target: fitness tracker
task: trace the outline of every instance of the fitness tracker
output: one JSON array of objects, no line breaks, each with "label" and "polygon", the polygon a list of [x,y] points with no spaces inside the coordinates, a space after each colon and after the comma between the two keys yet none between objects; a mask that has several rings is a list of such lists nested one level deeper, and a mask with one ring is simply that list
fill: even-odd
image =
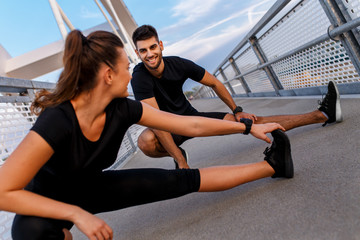
[{"label": "fitness tracker", "polygon": [[236,107],[233,111],[234,116],[236,113],[243,112],[243,108],[239,106],[236,106]]},{"label": "fitness tracker", "polygon": [[245,124],[246,128],[244,132],[243,133],[244,135],[248,135],[250,132],[253,122],[251,119],[243,118],[242,119],[241,117],[240,122]]}]

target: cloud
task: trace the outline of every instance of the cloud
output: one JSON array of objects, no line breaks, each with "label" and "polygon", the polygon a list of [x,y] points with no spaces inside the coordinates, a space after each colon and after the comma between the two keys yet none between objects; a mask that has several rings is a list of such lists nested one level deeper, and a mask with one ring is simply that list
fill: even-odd
[{"label": "cloud", "polygon": [[205,15],[207,15],[214,7],[220,0],[205,0],[207,1],[201,0],[184,0],[179,2],[179,4],[175,5],[172,9],[174,18],[175,17],[180,16],[181,18],[180,22],[184,23],[188,23],[193,22]]},{"label": "cloud", "polygon": [[[206,26],[201,30],[175,43],[168,46],[165,45],[164,55],[179,55],[196,61],[204,57],[212,51],[230,42],[240,38],[243,35],[250,31],[254,24],[262,17],[265,12],[263,11],[256,12],[255,9],[272,0],[263,0],[244,9],[221,20]],[[238,22],[223,29],[220,28],[225,24],[235,20],[235,19],[246,16],[247,16],[249,22],[244,22],[238,26]],[[175,28],[175,25],[171,26]]]},{"label": "cloud", "polygon": [[233,26],[229,27],[223,31],[213,35],[208,36],[204,34],[199,34],[193,35],[187,38],[177,42],[167,47],[165,45],[164,55],[176,55],[185,57],[195,61],[204,57],[209,53],[231,41],[246,33],[251,29],[251,25],[244,25],[239,27]]},{"label": "cloud", "polygon": [[90,19],[90,18],[94,19],[103,18],[103,16],[100,11],[95,12],[91,12],[87,7],[83,6],[81,6],[80,14],[81,18]]}]

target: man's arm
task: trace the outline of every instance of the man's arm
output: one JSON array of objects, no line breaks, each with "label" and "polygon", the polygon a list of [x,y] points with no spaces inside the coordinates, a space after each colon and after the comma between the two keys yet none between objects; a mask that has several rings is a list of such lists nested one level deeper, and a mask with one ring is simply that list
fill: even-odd
[{"label": "man's arm", "polygon": [[[176,160],[179,166],[179,168],[189,168],[189,167],[181,151],[177,145],[175,143],[170,133],[168,132],[163,131],[154,129],[152,129],[158,139],[163,147],[168,153],[168,154]],[[146,99],[140,101],[144,102],[157,109],[159,109],[159,107],[155,97],[154,97]]]},{"label": "man's arm", "polygon": [[[205,69],[205,73],[204,76],[200,82],[202,84],[212,88],[218,96],[231,110],[232,111],[236,108],[236,104],[228,91],[224,85],[214,76],[207,71]],[[257,119],[255,115],[243,112],[241,112],[236,114],[236,121],[239,121],[241,117],[242,118],[247,118],[252,119],[254,123]]]}]

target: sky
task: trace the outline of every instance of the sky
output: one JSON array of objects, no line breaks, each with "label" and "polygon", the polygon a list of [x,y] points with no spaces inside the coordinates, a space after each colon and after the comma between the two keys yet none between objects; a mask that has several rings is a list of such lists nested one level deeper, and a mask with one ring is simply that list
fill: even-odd
[{"label": "sky", "polygon": [[[206,69],[212,74],[223,60],[251,29],[256,23],[277,0],[229,0],[225,1],[215,0],[123,0],[138,25],[149,24],[154,26],[158,31],[160,40],[164,43],[164,56],[174,55],[190,59]],[[0,43],[9,53],[13,57],[21,55],[25,53],[56,41],[62,38],[49,4],[48,0],[0,0]],[[93,0],[56,0],[76,29],[84,30],[105,22],[106,20]],[[35,80],[55,82],[59,73],[59,71],[38,78]],[[185,91],[190,90],[197,85],[192,81],[187,81],[184,86]]]}]

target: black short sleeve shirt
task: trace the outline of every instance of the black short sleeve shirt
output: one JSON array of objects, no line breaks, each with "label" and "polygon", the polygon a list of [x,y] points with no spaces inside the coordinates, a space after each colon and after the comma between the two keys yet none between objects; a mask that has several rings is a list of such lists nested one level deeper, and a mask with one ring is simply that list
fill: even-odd
[{"label": "black short sleeve shirt", "polygon": [[187,113],[193,111],[193,108],[188,101],[183,93],[182,87],[185,81],[189,78],[195,81],[200,81],[204,77],[205,69],[189,60],[178,57],[163,57],[164,63],[164,71],[161,78],[157,78],[150,74],[143,63],[138,64],[134,69],[131,83],[135,98],[135,99],[140,101],[149,98],[155,97],[160,109],[169,112],[182,115]]},{"label": "black short sleeve shirt", "polygon": [[87,139],[83,134],[71,103],[67,101],[55,107],[47,108],[38,118],[31,130],[39,134],[53,148],[54,153],[47,163],[44,165],[36,177],[45,176],[52,176],[59,179],[69,179],[83,173],[99,172],[110,166],[115,162],[120,145],[127,130],[131,125],[138,122],[142,115],[142,103],[125,98],[119,98],[112,101],[106,108],[106,120],[104,128],[99,139],[94,142]]}]

